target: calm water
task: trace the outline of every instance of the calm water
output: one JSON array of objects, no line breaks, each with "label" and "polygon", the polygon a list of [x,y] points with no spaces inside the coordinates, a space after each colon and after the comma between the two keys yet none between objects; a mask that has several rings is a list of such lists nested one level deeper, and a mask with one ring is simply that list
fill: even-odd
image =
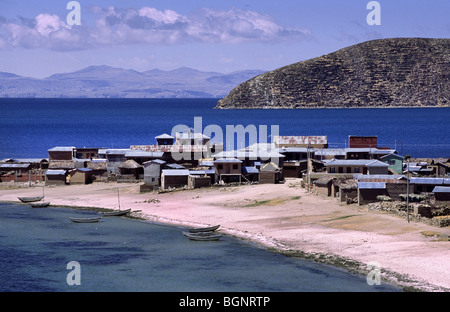
[{"label": "calm water", "polygon": [[[182,236],[183,229],[116,217],[104,218],[101,222],[92,224],[74,224],[68,218],[72,216],[95,216],[95,212],[84,211],[53,207],[42,209],[33,209],[23,204],[0,204],[0,291],[28,291],[56,291],[60,292],[81,291],[163,291],[178,292],[182,291],[261,292],[336,291],[399,291],[390,285],[368,286],[365,278],[349,274],[331,267],[273,253],[233,238],[226,237],[216,242],[193,242]],[[69,261],[78,261],[81,267],[81,285],[68,286],[66,279],[71,270],[65,268]]]},{"label": "calm water", "polygon": [[175,125],[183,124],[193,128],[195,116],[202,117],[203,129],[209,124],[218,124],[225,133],[226,125],[279,125],[279,135],[327,135],[330,147],[344,147],[349,135],[378,135],[378,146],[396,147],[400,154],[416,157],[450,157],[450,108],[364,109],[324,109],[302,110],[217,110],[212,108],[217,104],[217,99],[0,99],[0,158],[48,157],[47,149],[57,146],[127,148],[131,145],[154,144],[156,135],[170,132]]}]

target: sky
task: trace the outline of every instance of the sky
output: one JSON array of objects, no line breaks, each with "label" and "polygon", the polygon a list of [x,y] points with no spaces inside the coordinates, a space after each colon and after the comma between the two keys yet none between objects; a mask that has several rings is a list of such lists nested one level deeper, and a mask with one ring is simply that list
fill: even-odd
[{"label": "sky", "polygon": [[[104,65],[135,70],[141,72],[153,69],[170,70],[182,67],[189,67],[204,71],[227,73],[242,70],[271,70],[287,65],[336,51],[341,48],[369,40],[398,37],[417,37],[450,38],[450,0],[413,1],[399,0],[378,0],[380,11],[375,11],[373,6],[368,7],[370,0],[144,0],[78,0],[79,11],[69,5],[70,0],[0,0],[0,72],[7,72],[29,77],[44,78],[56,73],[72,72],[93,65]],[[379,25],[368,25],[367,16],[374,13],[379,19]],[[72,24],[78,19],[81,25]]]}]

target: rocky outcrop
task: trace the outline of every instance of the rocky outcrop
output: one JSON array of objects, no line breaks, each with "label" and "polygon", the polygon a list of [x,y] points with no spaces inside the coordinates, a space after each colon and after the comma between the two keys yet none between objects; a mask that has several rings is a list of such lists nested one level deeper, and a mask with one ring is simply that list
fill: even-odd
[{"label": "rocky outcrop", "polygon": [[369,41],[342,49],[330,54],[280,68],[255,77],[241,84],[233,90],[223,99],[218,102],[217,108],[246,108],[339,108],[356,107],[360,108],[377,107],[450,107],[450,39],[402,38],[394,38]]}]

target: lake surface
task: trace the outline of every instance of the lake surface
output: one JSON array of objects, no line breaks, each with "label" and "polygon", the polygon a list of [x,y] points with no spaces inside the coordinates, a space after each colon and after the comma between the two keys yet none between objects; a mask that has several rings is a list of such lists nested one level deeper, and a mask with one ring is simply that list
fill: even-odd
[{"label": "lake surface", "polygon": [[[395,287],[385,284],[369,286],[365,277],[358,276],[324,265],[271,252],[240,240],[225,236],[218,242],[200,242],[190,241],[182,235],[183,228],[161,225],[119,217],[103,218],[99,223],[87,224],[72,223],[68,218],[74,216],[95,216],[96,212],[56,207],[34,209],[24,204],[0,203],[0,292],[7,292],[97,292],[101,291],[112,292],[120,291],[147,292],[256,292],[365,291],[400,291]],[[68,285],[66,278],[74,269],[66,264],[76,260],[80,265],[80,285]]]},{"label": "lake surface", "polygon": [[378,146],[396,148],[401,155],[410,155],[414,157],[450,157],[450,108],[356,109],[241,110],[220,110],[214,109],[218,99],[0,99],[0,158],[30,158],[48,157],[48,149],[58,146],[128,148],[132,145],[140,145],[155,144],[155,136],[165,133],[170,133],[173,127],[180,124],[194,127],[194,117],[202,117],[202,128],[212,124],[220,126],[225,134],[226,125],[258,126],[267,124],[269,133],[271,125],[279,125],[279,135],[327,135],[330,147],[346,147],[349,135],[378,136]]}]

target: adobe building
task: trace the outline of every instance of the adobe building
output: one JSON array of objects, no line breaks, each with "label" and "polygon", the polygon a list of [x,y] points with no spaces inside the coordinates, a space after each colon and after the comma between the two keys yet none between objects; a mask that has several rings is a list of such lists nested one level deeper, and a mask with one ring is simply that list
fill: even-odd
[{"label": "adobe building", "polygon": [[215,171],[215,181],[217,182],[222,180],[226,183],[237,182],[241,183],[242,166],[243,161],[235,158],[221,158],[214,161]]},{"label": "adobe building", "polygon": [[91,169],[85,168],[76,168],[78,169],[71,170],[70,173],[70,184],[88,184],[92,183],[92,175],[93,171]]},{"label": "adobe building", "polygon": [[349,135],[349,148],[377,148],[377,136],[357,136]]}]

